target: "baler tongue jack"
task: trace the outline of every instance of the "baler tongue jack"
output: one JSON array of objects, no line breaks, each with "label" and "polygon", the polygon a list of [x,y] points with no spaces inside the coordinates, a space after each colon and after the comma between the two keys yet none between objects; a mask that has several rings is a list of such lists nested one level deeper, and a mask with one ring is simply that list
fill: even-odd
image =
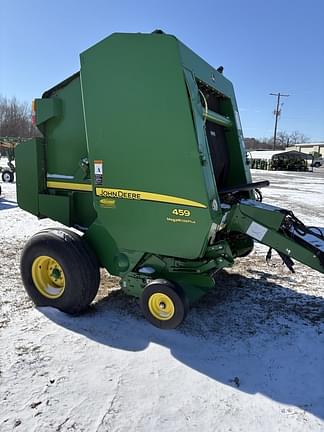
[{"label": "baler tongue jack", "polygon": [[295,216],[291,211],[252,200],[246,200],[242,199],[238,203],[233,205],[228,218],[229,222],[227,226],[227,231],[237,231],[245,234],[257,241],[270,247],[267,257],[268,262],[271,257],[271,249],[275,249],[289,269],[294,273],[292,258],[314,269],[324,273],[324,228],[314,227],[308,227]]},{"label": "baler tongue jack", "polygon": [[[281,257],[282,261],[292,273],[295,273],[294,267],[293,269],[294,264],[293,260],[288,256],[278,251],[277,252],[280,257]],[[266,260],[267,264],[270,264],[271,259],[272,255],[272,247],[270,247],[268,251],[266,256]]]}]

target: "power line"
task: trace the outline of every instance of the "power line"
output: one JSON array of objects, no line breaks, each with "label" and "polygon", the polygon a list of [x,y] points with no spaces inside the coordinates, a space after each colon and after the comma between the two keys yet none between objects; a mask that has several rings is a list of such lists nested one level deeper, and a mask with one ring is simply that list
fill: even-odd
[{"label": "power line", "polygon": [[281,94],[280,92],[278,93],[270,93],[270,95],[278,97],[277,98],[277,103],[275,111],[274,109],[275,120],[274,133],[273,146],[273,150],[275,150],[276,146],[277,129],[278,121],[278,117],[279,117],[281,113],[281,109],[279,109],[280,102],[280,98],[283,97],[288,97],[291,95],[285,94]]}]

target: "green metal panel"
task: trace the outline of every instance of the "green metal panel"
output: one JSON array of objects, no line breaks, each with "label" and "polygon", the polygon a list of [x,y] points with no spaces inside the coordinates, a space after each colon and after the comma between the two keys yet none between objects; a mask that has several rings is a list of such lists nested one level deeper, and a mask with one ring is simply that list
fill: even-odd
[{"label": "green metal panel", "polygon": [[73,192],[71,198],[71,225],[73,226],[78,225],[82,227],[89,227],[93,223],[96,218],[96,213],[93,206],[93,198],[91,192]]},{"label": "green metal panel", "polygon": [[[104,225],[121,249],[129,249],[194,259],[203,253],[212,221],[201,164],[186,86],[180,60],[177,40],[172,36],[115,34],[81,54],[81,82],[89,152],[94,187],[93,164],[95,160],[103,160],[103,187],[159,194],[187,199],[201,203],[205,208],[201,208],[136,199],[115,199],[114,206],[106,207],[100,205],[101,198],[93,194],[100,225]],[[172,213],[174,209],[178,210],[189,209],[190,217],[179,217]]]},{"label": "green metal panel", "polygon": [[213,211],[212,212],[213,220],[219,223],[222,217],[222,215],[215,177],[213,171],[212,162],[210,156],[205,127],[205,121],[203,113],[203,108],[201,104],[198,88],[194,75],[189,70],[185,69],[184,74],[186,81],[189,96],[190,96],[193,119],[195,126],[196,136],[198,145],[198,149],[202,163],[202,171],[205,181],[206,189],[208,196],[210,202],[216,202],[216,206],[212,206]]},{"label": "green metal panel", "polygon": [[57,98],[56,99],[52,98],[50,99],[35,99],[36,119],[36,126],[40,126],[48,120],[54,117],[57,117],[61,115],[61,100]]},{"label": "green metal panel", "polygon": [[18,203],[21,208],[39,217],[39,209],[38,194],[45,190],[45,169],[44,146],[44,141],[40,138],[33,138],[35,139],[18,144],[16,148],[16,176],[17,198]]},{"label": "green metal panel", "polygon": [[65,225],[70,226],[70,197],[68,196],[53,195],[45,194],[39,194],[39,214],[49,217],[54,220],[58,221]]},{"label": "green metal panel", "polygon": [[[81,95],[81,91],[79,74],[76,74],[43,94],[43,98],[35,101],[37,125],[45,136],[46,172],[47,182],[61,183],[65,182],[88,184],[90,174],[87,164],[88,153],[86,142]],[[68,189],[63,190],[59,187],[55,189],[50,187],[50,195],[42,197],[42,209],[41,213],[67,225],[87,227],[94,221],[96,214],[93,207],[92,193],[72,192]]]},{"label": "green metal panel", "polygon": [[46,97],[44,101],[48,101],[58,99],[61,108],[60,114],[50,118],[42,126],[45,135],[47,170],[47,174],[56,174],[74,177],[79,170],[81,159],[87,157],[88,153],[86,143],[83,115],[80,84],[80,79],[78,75],[72,80],[62,87],[58,86],[52,90],[45,93]]}]

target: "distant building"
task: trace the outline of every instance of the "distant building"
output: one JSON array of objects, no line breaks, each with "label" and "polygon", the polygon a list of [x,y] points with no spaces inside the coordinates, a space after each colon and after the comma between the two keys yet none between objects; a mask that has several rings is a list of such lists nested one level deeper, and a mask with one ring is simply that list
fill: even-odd
[{"label": "distant building", "polygon": [[288,148],[290,149],[294,149],[300,152],[308,153],[313,155],[317,153],[324,157],[324,142],[319,142],[317,143],[305,143],[297,144],[291,147]]},{"label": "distant building", "polygon": [[251,168],[257,169],[270,170],[293,171],[308,171],[309,167],[312,163],[314,159],[312,155],[295,150],[290,150],[290,148],[283,151],[256,151],[248,152],[248,156],[250,156],[251,164]]}]

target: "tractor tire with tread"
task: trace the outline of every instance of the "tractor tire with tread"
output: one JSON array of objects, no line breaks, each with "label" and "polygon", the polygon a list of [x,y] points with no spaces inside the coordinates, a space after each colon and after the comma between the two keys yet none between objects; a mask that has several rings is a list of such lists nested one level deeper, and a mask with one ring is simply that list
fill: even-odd
[{"label": "tractor tire with tread", "polygon": [[[51,306],[69,314],[78,314],[87,308],[95,297],[99,288],[100,278],[99,263],[94,253],[79,235],[69,230],[63,228],[44,229],[29,239],[23,250],[21,258],[21,275],[27,293],[37,306]],[[52,274],[49,271],[53,268]]]},{"label": "tractor tire with tread", "polygon": [[3,182],[8,183],[12,183],[14,180],[14,174],[11,170],[7,169],[6,169],[4,170],[3,170],[1,175],[2,179]]}]

